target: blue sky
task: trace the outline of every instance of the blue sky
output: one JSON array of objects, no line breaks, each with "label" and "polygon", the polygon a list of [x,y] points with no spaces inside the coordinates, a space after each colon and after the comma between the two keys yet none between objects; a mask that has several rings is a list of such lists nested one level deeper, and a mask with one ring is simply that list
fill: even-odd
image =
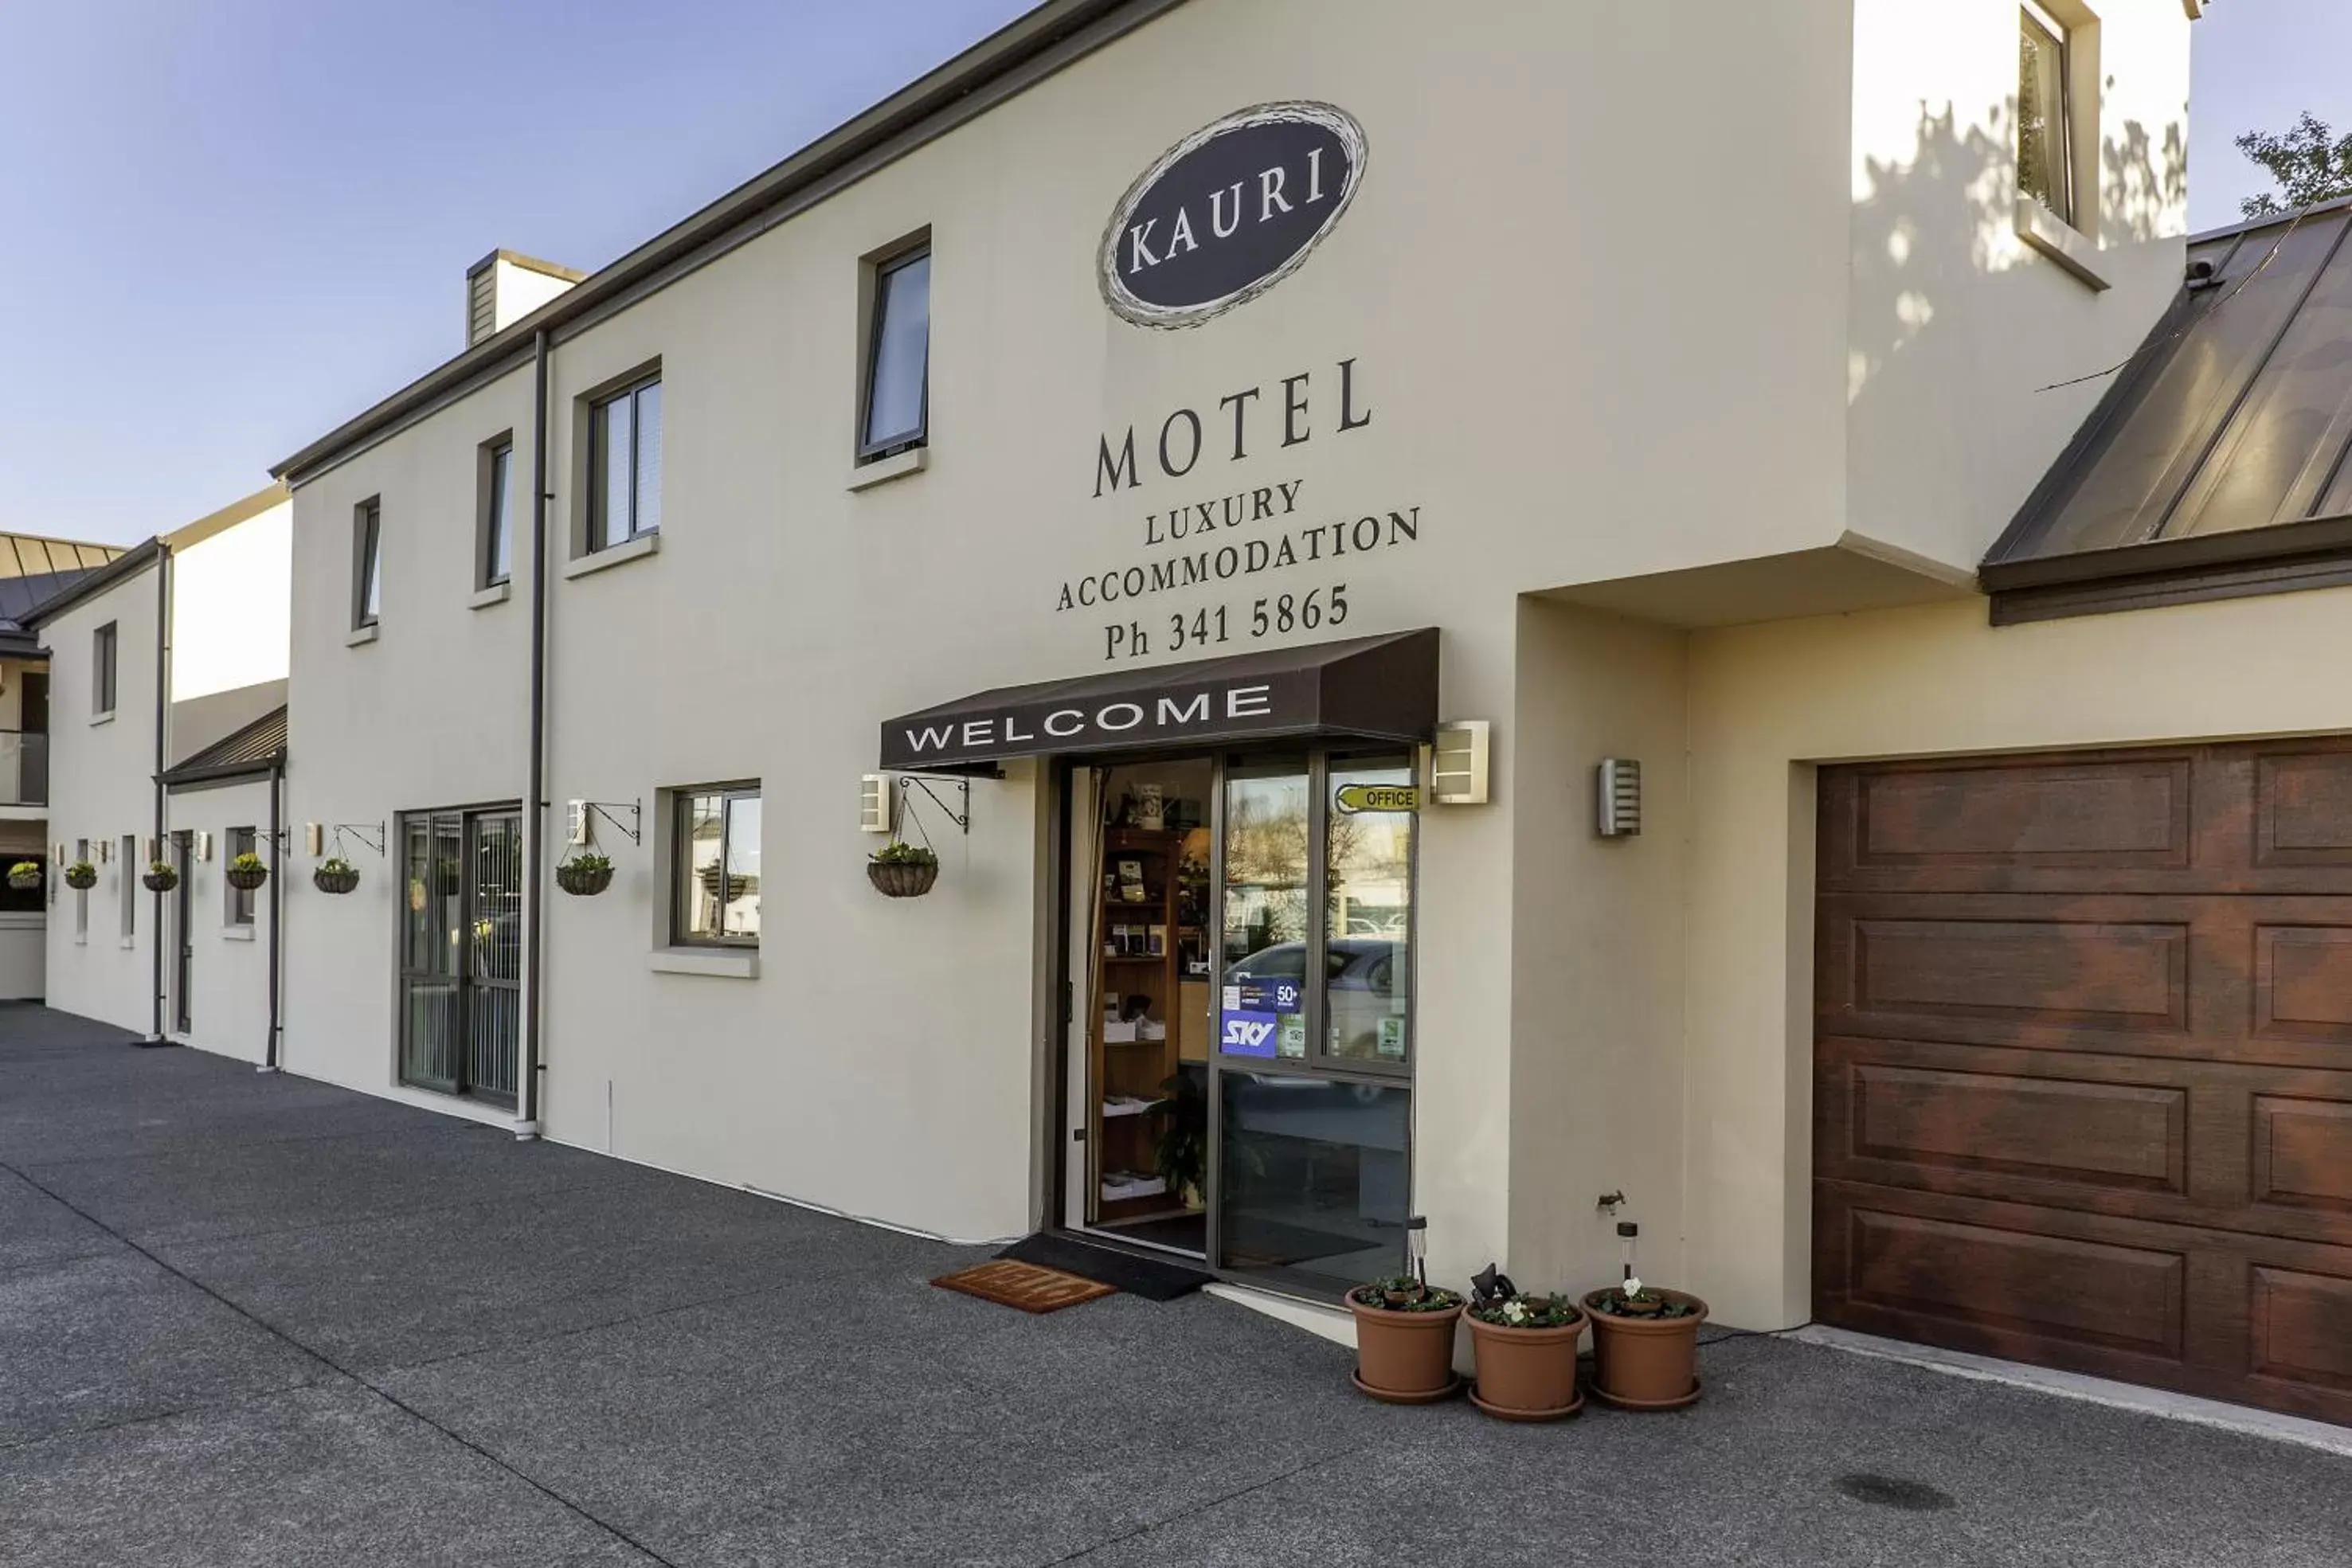
[{"label": "blue sky", "polygon": [[[501,245],[584,269],[599,267],[1024,10],[1025,0],[712,0],[658,5],[626,0],[77,0],[6,7],[0,16],[0,528],[126,543],[178,526],[266,483],[267,466],[443,360],[462,345],[463,269]],[[2229,144],[2252,125],[2283,130],[2305,106],[2352,130],[2352,4],[2345,0],[2218,0],[2200,25],[2191,157],[2193,221],[2223,224],[2263,181]]]}]

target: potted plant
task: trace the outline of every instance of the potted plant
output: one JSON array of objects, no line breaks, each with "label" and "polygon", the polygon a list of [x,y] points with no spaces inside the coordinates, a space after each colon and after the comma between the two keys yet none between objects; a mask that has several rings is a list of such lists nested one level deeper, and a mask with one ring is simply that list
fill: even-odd
[{"label": "potted plant", "polygon": [[1456,1325],[1464,1312],[1464,1300],[1456,1291],[1429,1286],[1414,1275],[1401,1275],[1358,1285],[1345,1298],[1355,1322],[1359,1359],[1352,1379],[1359,1389],[1375,1399],[1396,1404],[1433,1403],[1454,1395],[1461,1385],[1452,1367]]},{"label": "potted plant", "polygon": [[152,862],[150,867],[142,875],[142,883],[149,891],[159,894],[170,892],[179,884],[179,875],[177,870],[170,862],[159,859]]},{"label": "potted plant", "polygon": [[1696,1334],[1708,1312],[1705,1301],[1681,1291],[1647,1286],[1630,1274],[1621,1285],[1590,1292],[1582,1299],[1594,1331],[1594,1393],[1605,1402],[1631,1410],[1676,1409],[1695,1402],[1701,1394],[1696,1371]]},{"label": "potted plant", "polygon": [[225,878],[231,887],[243,891],[257,890],[267,882],[270,869],[257,852],[247,852],[236,855],[228,862],[224,873]]},{"label": "potted plant", "polygon": [[719,863],[714,862],[702,867],[698,874],[702,885],[713,897],[730,902],[742,898],[751,887],[753,879],[745,873],[722,874]]},{"label": "potted plant", "polygon": [[568,894],[580,896],[593,896],[605,891],[613,881],[614,868],[609,857],[589,851],[581,851],[555,867],[555,875],[559,887]]},{"label": "potted plant", "polygon": [[355,867],[340,856],[331,856],[319,862],[313,873],[313,883],[320,891],[333,894],[347,894],[355,890],[359,881],[359,874]]},{"label": "potted plant", "polygon": [[64,874],[67,885],[77,890],[88,890],[95,885],[98,874],[95,865],[87,861],[77,861],[67,867]]},{"label": "potted plant", "polygon": [[1161,1082],[1162,1099],[1150,1105],[1150,1112],[1163,1115],[1156,1143],[1156,1167],[1168,1190],[1189,1208],[1202,1207],[1207,1159],[1207,1098],[1202,1082],[1192,1074],[1181,1071]]},{"label": "potted plant", "polygon": [[1578,1345],[1587,1322],[1586,1315],[1565,1296],[1521,1294],[1490,1267],[1480,1278],[1467,1317],[1473,1341],[1475,1382],[1471,1396],[1481,1411],[1510,1421],[1549,1421],[1577,1414],[1584,1404],[1578,1389]]},{"label": "potted plant", "polygon": [[7,877],[10,887],[18,891],[29,891],[37,889],[41,885],[43,875],[43,863],[37,861],[23,860],[16,862],[10,867]]},{"label": "potted plant", "polygon": [[939,867],[938,856],[930,849],[900,841],[892,843],[869,857],[868,876],[874,886],[887,896],[897,898],[920,896],[929,893],[936,882]]}]

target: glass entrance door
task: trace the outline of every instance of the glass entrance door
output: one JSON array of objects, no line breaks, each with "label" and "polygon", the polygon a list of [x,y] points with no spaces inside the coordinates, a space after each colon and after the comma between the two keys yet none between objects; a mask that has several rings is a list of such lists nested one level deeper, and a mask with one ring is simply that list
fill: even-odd
[{"label": "glass entrance door", "polygon": [[520,814],[513,808],[491,810],[410,813],[400,820],[404,909],[400,956],[401,1023],[400,1076],[404,1083],[511,1104],[516,1097],[522,869]]},{"label": "glass entrance door", "polygon": [[1414,756],[1409,751],[1356,753],[1319,748],[1287,756],[1227,758],[1222,775],[1216,873],[1218,1013],[1213,1062],[1212,1260],[1219,1270],[1324,1297],[1402,1268],[1410,1189],[1412,944],[1417,841]]}]

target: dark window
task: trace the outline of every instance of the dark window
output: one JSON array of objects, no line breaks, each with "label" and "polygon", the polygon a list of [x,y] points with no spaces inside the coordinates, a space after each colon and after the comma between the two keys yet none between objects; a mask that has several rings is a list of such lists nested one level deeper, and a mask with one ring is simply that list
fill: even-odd
[{"label": "dark window", "polygon": [[94,674],[93,711],[99,714],[110,714],[116,708],[118,685],[118,623],[110,622],[98,628],[94,634]]},{"label": "dark window", "polygon": [[758,945],[760,930],[761,798],[757,785],[700,788],[675,792],[675,841],[673,870],[673,942],[681,945]]},{"label": "dark window", "polygon": [[373,497],[358,506],[355,520],[354,628],[377,624],[381,607],[381,500]]},{"label": "dark window", "polygon": [[588,551],[601,550],[659,530],[662,458],[661,380],[656,375],[592,404],[590,433]]},{"label": "dark window", "polygon": [[[224,879],[224,886],[227,888],[226,924],[235,926],[249,926],[254,923],[256,901],[255,890],[234,887]],[[257,852],[257,831],[251,827],[237,827],[227,830],[227,860],[232,862],[240,855]]]},{"label": "dark window", "polygon": [[925,249],[897,256],[876,269],[859,452],[862,460],[927,444],[928,354],[930,254]]},{"label": "dark window", "polygon": [[483,571],[481,585],[487,587],[508,581],[510,576],[512,542],[511,505],[511,478],[513,450],[511,440],[494,444],[488,451],[483,524]]}]

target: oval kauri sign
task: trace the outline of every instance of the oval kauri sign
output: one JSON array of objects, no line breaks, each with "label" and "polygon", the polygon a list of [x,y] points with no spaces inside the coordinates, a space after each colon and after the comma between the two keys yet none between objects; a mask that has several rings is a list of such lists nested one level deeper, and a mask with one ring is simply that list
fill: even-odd
[{"label": "oval kauri sign", "polygon": [[1163,329],[1192,326],[1251,299],[1294,272],[1346,212],[1362,179],[1368,149],[1362,130],[1349,115],[1329,104],[1297,101],[1264,104],[1224,116],[1169,149],[1130,186],[1115,208],[1101,242],[1097,268],[1106,301],[1117,315],[1139,325]]}]

